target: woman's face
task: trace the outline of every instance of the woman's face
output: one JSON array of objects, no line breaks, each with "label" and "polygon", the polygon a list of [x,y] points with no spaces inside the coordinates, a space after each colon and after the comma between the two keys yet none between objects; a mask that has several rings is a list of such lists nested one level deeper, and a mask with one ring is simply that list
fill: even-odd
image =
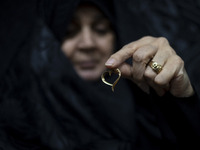
[{"label": "woman's face", "polygon": [[99,79],[102,73],[105,69],[105,63],[106,61],[112,53],[114,48],[115,36],[110,23],[108,19],[95,7],[91,5],[85,5],[80,5],[75,13],[71,22],[68,27],[67,32],[67,36],[63,42],[62,46],[62,50],[71,61],[73,65],[79,76],[86,80],[95,80]]}]

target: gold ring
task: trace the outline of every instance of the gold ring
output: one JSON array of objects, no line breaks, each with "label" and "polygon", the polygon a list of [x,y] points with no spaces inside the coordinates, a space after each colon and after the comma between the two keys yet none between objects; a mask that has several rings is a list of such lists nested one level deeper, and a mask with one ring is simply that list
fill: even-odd
[{"label": "gold ring", "polygon": [[154,61],[150,61],[149,64],[149,65],[152,69],[152,70],[158,74],[162,71],[162,65],[161,65]]}]

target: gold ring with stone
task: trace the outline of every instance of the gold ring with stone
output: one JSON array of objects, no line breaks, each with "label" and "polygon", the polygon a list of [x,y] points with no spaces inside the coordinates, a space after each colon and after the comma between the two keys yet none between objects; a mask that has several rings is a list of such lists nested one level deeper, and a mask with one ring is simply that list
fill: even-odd
[{"label": "gold ring with stone", "polygon": [[154,61],[150,61],[148,65],[152,68],[152,70],[158,74],[161,72],[163,67],[161,67],[163,66]]}]

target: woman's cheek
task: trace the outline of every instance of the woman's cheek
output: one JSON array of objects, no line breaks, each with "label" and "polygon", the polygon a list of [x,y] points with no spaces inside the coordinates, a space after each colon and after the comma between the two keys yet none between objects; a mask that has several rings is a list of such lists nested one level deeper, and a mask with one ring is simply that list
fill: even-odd
[{"label": "woman's cheek", "polygon": [[98,44],[101,48],[102,52],[106,54],[107,55],[113,54],[112,53],[114,49],[114,37],[110,36],[106,38],[101,38],[103,39],[99,40],[99,44]]},{"label": "woman's cheek", "polygon": [[73,42],[67,41],[65,42],[64,42],[62,46],[62,50],[66,56],[70,58],[73,54],[75,50],[75,46]]}]

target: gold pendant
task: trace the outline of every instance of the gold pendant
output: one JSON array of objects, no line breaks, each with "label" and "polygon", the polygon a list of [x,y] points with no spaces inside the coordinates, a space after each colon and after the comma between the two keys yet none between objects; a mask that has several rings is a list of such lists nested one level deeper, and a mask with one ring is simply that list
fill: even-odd
[{"label": "gold pendant", "polygon": [[[102,73],[101,78],[104,83],[112,87],[112,91],[114,92],[114,88],[115,86],[118,82],[121,76],[121,72],[118,68],[116,69],[108,70]],[[110,83],[105,80],[106,73],[107,74],[110,76],[113,74],[111,73],[118,74],[118,78],[113,82],[115,83]]]}]

